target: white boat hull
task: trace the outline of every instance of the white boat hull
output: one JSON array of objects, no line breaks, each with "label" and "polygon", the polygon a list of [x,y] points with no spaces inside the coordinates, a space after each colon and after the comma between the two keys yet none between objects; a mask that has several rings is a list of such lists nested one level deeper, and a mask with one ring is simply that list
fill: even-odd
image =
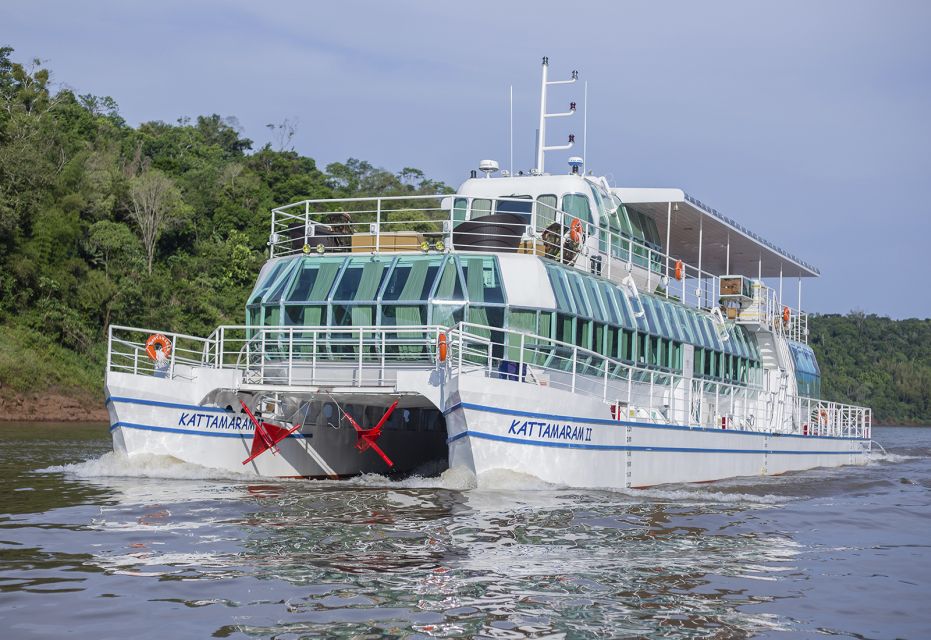
[{"label": "white boat hull", "polygon": [[597,399],[580,397],[565,391],[500,380],[493,387],[462,376],[452,402],[446,410],[450,466],[466,466],[478,475],[500,469],[533,475],[548,483],[574,487],[607,488],[643,487],[666,483],[710,481],[739,476],[775,475],[791,471],[867,463],[870,450],[870,440],[864,439],[714,429],[612,419],[608,406]]},{"label": "white boat hull", "polygon": [[250,475],[268,477],[335,478],[360,474],[410,470],[430,459],[445,456],[444,433],[440,430],[434,432],[385,430],[377,442],[388,454],[395,466],[389,467],[371,448],[360,452],[356,447],[357,435],[345,422],[341,428],[307,425],[278,444],[278,454],[267,451],[248,463],[242,464],[249,457],[255,429],[246,413],[201,403],[201,399],[217,389],[233,389],[238,379],[212,379],[209,375],[215,371],[204,369],[197,372],[207,376],[194,382],[110,373],[107,386],[109,411],[114,450],[131,456],[141,454],[170,456],[188,463]]}]

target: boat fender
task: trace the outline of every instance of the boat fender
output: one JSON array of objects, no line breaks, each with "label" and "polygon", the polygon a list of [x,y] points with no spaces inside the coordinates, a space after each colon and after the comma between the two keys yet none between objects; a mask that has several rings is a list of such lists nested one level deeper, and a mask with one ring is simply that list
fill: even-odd
[{"label": "boat fender", "polygon": [[581,244],[583,232],[583,226],[581,220],[577,218],[573,218],[570,227],[570,237],[573,243],[577,245]]},{"label": "boat fender", "polygon": [[683,277],[684,273],[684,265],[682,260],[677,260],[675,266],[675,279],[681,281]]},{"label": "boat fender", "polygon": [[782,316],[784,325],[788,325],[789,324],[791,315],[791,312],[788,306],[784,306],[783,311],[783,316]]},{"label": "boat fender", "polygon": [[164,358],[170,357],[172,350],[172,342],[163,334],[159,333],[157,334],[150,335],[145,344],[145,350],[148,356],[154,361],[158,361],[158,355],[156,347],[160,349]]},{"label": "boat fender", "polygon": [[441,363],[447,361],[448,351],[448,344],[447,337],[445,333],[439,333],[437,339],[437,349],[438,359]]}]

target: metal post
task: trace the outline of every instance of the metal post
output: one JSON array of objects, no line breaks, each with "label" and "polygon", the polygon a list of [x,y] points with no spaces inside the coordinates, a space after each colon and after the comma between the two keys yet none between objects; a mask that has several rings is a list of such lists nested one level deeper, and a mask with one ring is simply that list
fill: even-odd
[{"label": "metal post", "polygon": [[386,334],[385,329],[381,329],[381,349],[380,366],[379,379],[382,386],[385,382],[386,350]]},{"label": "metal post", "polygon": [[523,382],[524,380],[523,372],[524,368],[524,356],[525,334],[521,333],[520,336],[520,352],[519,356],[518,379],[519,381]]},{"label": "metal post", "polygon": [[317,354],[318,330],[314,330],[313,334],[312,355],[312,378],[316,383],[316,372]]},{"label": "metal post", "polygon": [[699,223],[699,245],[698,268],[698,285],[696,290],[697,306],[701,308],[702,272],[703,236],[703,217],[701,217]]},{"label": "metal post", "polygon": [[573,346],[572,367],[571,391],[575,392],[576,387],[577,369],[577,354],[578,346]]},{"label": "metal post", "polygon": [[730,275],[730,235],[729,231],[727,235],[726,252],[726,268],[725,270],[727,275]]},{"label": "metal post", "polygon": [[293,338],[294,328],[289,326],[289,338],[288,361],[288,384],[290,387],[293,383]]},{"label": "metal post", "polygon": [[544,170],[545,123],[546,105],[546,93],[548,69],[548,58],[543,58],[541,89],[539,130],[538,128],[536,168],[542,174]]},{"label": "metal post", "polygon": [[606,401],[607,399],[608,374],[608,359],[603,357],[604,375],[603,401]]},{"label": "metal post", "polygon": [[364,333],[362,328],[360,326],[359,331],[359,342],[358,346],[359,348],[358,355],[359,359],[358,366],[358,377],[357,386],[362,386],[363,366],[363,343]]},{"label": "metal post", "polygon": [[667,203],[667,221],[666,244],[665,249],[666,257],[665,272],[667,284],[666,288],[668,292],[670,278],[669,272],[670,262],[670,252],[671,230],[672,201]]},{"label": "metal post", "polygon": [[[381,202],[382,204],[381,198],[378,198],[376,202],[377,209],[376,210],[375,242],[375,252],[378,253],[380,252],[380,243],[381,221],[381,208],[382,210]],[[453,202],[453,208],[451,208],[451,217],[455,204]]]},{"label": "metal post", "polygon": [[[171,356],[169,376],[169,379],[174,379],[175,365],[176,359],[177,347],[172,350]],[[178,338],[177,334],[171,334],[175,345],[179,344],[178,343]]]},{"label": "metal post", "polygon": [[304,246],[307,246],[309,238],[308,239],[309,216],[309,201],[305,201],[305,208],[304,231]]}]

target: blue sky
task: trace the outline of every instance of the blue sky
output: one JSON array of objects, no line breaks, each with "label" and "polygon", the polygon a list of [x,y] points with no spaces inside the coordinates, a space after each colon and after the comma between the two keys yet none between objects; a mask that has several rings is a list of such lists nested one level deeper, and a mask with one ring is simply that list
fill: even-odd
[{"label": "blue sky", "polygon": [[[54,72],[54,79],[79,91],[114,96],[129,123],[214,113],[237,117],[246,135],[260,144],[270,139],[265,124],[297,120],[296,150],[324,164],[356,156],[393,171],[411,165],[455,186],[486,156],[507,163],[507,91],[515,86],[515,168],[531,167],[541,58],[549,55],[554,78],[577,68],[589,85],[588,167],[619,186],[680,187],[822,270],[822,277],[803,284],[803,306],[811,311],[842,312],[854,309],[896,317],[931,317],[927,248],[931,234],[931,36],[931,2],[794,1],[644,2],[301,2],[61,2],[6,0],[0,6],[0,42],[14,46],[16,60],[40,56]],[[579,116],[553,126],[553,140],[583,127]],[[582,97],[579,86],[554,95],[557,104]],[[550,154],[546,166],[556,171],[565,159]]]}]

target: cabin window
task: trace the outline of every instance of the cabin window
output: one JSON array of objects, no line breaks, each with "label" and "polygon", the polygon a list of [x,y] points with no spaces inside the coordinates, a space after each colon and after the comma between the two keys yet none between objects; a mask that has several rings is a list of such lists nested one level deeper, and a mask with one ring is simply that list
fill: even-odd
[{"label": "cabin window", "polygon": [[460,258],[465,279],[470,303],[504,304],[504,295],[496,261],[493,257],[468,256]]},{"label": "cabin window", "polygon": [[[432,257],[405,257],[399,258],[386,283],[381,295],[383,301],[423,301],[427,300],[442,261],[442,257]],[[452,287],[458,278],[447,276],[443,274],[451,281],[447,283]]]},{"label": "cabin window", "polygon": [[576,312],[580,315],[589,318],[593,317],[591,308],[585,295],[582,282],[582,275],[575,273],[566,273],[569,283],[575,305]]},{"label": "cabin window", "polygon": [[454,257],[448,256],[442,268],[442,272],[437,282],[433,297],[438,300],[462,301],[465,299],[463,286],[459,271]]},{"label": "cabin window", "polygon": [[537,215],[536,227],[539,231],[554,223],[556,219],[557,203],[557,196],[552,194],[547,194],[537,197],[537,206],[536,217]]},{"label": "cabin window", "polygon": [[621,359],[629,362],[633,362],[635,357],[634,350],[635,350],[636,336],[635,332],[627,330],[622,330],[621,355]]},{"label": "cabin window", "polygon": [[567,194],[563,196],[563,203],[562,210],[567,213],[570,217],[578,218],[584,223],[588,225],[593,224],[592,214],[588,197],[581,194]]},{"label": "cabin window", "polygon": [[506,213],[515,214],[521,217],[525,224],[529,224],[533,205],[532,197],[528,195],[512,195],[510,196],[502,196],[508,198],[519,199],[523,201],[503,200],[498,200],[496,204],[496,213]]},{"label": "cabin window", "polygon": [[456,198],[454,201],[452,216],[455,224],[467,220],[467,209],[468,201],[464,198]]},{"label": "cabin window", "polygon": [[489,199],[472,199],[471,214],[470,218],[473,219],[490,214],[492,209],[492,201]]}]

